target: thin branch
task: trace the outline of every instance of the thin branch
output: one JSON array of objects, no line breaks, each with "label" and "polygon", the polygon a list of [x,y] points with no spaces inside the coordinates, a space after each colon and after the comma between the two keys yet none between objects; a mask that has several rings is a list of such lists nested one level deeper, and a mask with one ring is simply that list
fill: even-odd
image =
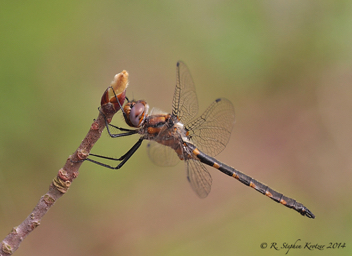
[{"label": "thin branch", "polygon": [[114,114],[119,110],[125,99],[125,91],[128,84],[128,73],[124,71],[115,76],[111,84],[104,93],[101,100],[101,110],[97,119],[92,124],[86,136],[74,154],[70,155],[66,161],[64,167],[59,170],[57,175],[53,180],[49,187],[49,191],[41,197],[38,203],[33,210],[23,222],[18,226],[13,228],[1,243],[0,252],[0,256],[6,256],[11,255],[19,248],[20,244],[35,228],[39,226],[42,218],[60,197],[62,197],[68,190],[73,181],[77,177],[79,173],[78,171],[84,159],[86,159],[91,149],[100,137],[102,132],[106,125],[105,117],[108,122],[110,122]]}]

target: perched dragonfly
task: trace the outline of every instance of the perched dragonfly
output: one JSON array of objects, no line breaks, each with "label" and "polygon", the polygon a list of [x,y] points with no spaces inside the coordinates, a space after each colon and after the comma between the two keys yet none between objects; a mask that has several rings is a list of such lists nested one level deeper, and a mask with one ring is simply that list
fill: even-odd
[{"label": "perched dragonfly", "polygon": [[[149,106],[144,100],[128,101],[122,109],[126,124],[136,129],[128,129],[117,127],[106,122],[109,135],[114,138],[136,134],[141,136],[128,152],[119,158],[114,158],[93,154],[89,155],[120,162],[116,167],[99,162],[90,158],[85,159],[92,162],[111,169],[120,169],[136,151],[144,140],[148,140],[148,153],[153,162],[160,166],[173,165],[181,160],[185,162],[188,182],[199,197],[204,198],[211,192],[212,178],[205,165],[211,166],[249,186],[279,203],[295,210],[305,217],[315,218],[314,214],[302,204],[291,198],[287,197],[237,170],[213,158],[225,148],[228,142],[235,120],[234,108],[229,100],[222,98],[216,99],[205,111],[202,115],[197,118],[198,104],[194,82],[186,65],[182,62],[177,62],[177,80],[172,105],[172,113],[166,113],[154,108],[148,115]],[[122,131],[115,134],[110,131],[109,126]]]}]

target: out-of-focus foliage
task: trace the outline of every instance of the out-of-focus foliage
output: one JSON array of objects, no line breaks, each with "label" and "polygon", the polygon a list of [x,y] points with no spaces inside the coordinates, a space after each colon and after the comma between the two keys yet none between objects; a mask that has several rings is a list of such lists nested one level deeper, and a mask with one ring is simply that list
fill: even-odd
[{"label": "out-of-focus foliage", "polygon": [[[101,96],[115,74],[125,69],[130,73],[130,85],[127,92],[128,97],[147,100],[150,105],[170,111],[175,79],[175,63],[181,58],[190,68],[197,88],[201,111],[217,97],[228,97],[236,108],[236,125],[228,147],[218,158],[306,205],[316,216],[315,220],[305,218],[214,170],[210,170],[213,177],[213,187],[209,197],[203,200],[198,199],[186,181],[183,162],[170,169],[153,166],[142,147],[121,170],[113,171],[88,163],[81,165],[80,174],[64,197],[60,199],[44,218],[40,226],[22,244],[16,255],[267,255],[287,253],[269,248],[271,242],[293,244],[298,239],[302,246],[307,242],[327,245],[331,242],[347,242],[347,248],[327,251],[290,250],[289,254],[310,255],[350,255],[352,208],[351,202],[352,140],[352,5],[351,1],[210,1],[63,1],[1,1],[0,6],[0,116],[0,236],[4,237],[28,215],[68,157],[78,146],[96,117]],[[132,146],[138,137],[111,139],[104,135],[93,149],[94,153],[118,157]],[[116,116],[113,122],[123,126],[122,116]],[[264,241],[269,244],[268,249],[259,248]]]}]

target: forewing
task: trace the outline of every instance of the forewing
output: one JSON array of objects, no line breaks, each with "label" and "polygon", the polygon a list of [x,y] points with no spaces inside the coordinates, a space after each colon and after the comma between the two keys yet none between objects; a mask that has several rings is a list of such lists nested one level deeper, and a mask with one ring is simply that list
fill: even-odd
[{"label": "forewing", "polygon": [[210,193],[212,182],[212,178],[210,174],[204,165],[198,160],[192,159],[191,159],[184,161],[186,162],[186,166],[187,178],[190,183],[191,186],[195,193],[201,198],[205,198]]},{"label": "forewing", "polygon": [[214,101],[205,111],[202,115],[195,120],[185,126],[189,132],[189,136],[194,144],[203,152],[211,156],[215,156],[221,152],[226,146],[230,137],[232,130],[234,125],[235,119],[234,107],[230,101],[224,98],[221,98]]},{"label": "forewing", "polygon": [[172,110],[172,114],[176,116],[184,123],[186,123],[193,119],[197,115],[198,109],[198,102],[196,94],[195,86],[191,75],[188,68],[183,62],[179,61],[177,64],[176,75],[176,86],[173,99]]}]

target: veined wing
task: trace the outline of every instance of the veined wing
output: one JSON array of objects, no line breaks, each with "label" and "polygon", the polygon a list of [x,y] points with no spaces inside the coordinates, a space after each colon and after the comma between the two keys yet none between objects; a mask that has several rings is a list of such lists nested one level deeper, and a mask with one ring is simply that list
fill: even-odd
[{"label": "veined wing", "polygon": [[189,132],[189,136],[194,144],[203,152],[211,156],[215,156],[221,152],[226,146],[230,137],[232,130],[234,125],[235,119],[234,107],[230,101],[224,98],[219,98],[212,103],[205,111],[202,115],[190,123],[185,126]]},{"label": "veined wing", "polygon": [[193,119],[197,115],[198,109],[198,102],[194,83],[188,68],[183,62],[179,61],[177,64],[177,68],[176,70],[177,74],[176,79],[176,86],[173,99],[172,108],[172,114],[176,116],[184,123],[186,123]]},{"label": "veined wing", "polygon": [[154,141],[149,141],[147,145],[147,150],[149,158],[151,159],[153,163],[159,166],[174,166],[178,163],[180,162],[180,158],[179,158],[174,150],[170,147],[162,145]]},{"label": "veined wing", "polygon": [[185,161],[186,165],[186,168],[187,178],[192,188],[197,195],[201,198],[205,198],[210,193],[212,182],[212,178],[206,167],[198,160],[196,159],[189,159]]}]

